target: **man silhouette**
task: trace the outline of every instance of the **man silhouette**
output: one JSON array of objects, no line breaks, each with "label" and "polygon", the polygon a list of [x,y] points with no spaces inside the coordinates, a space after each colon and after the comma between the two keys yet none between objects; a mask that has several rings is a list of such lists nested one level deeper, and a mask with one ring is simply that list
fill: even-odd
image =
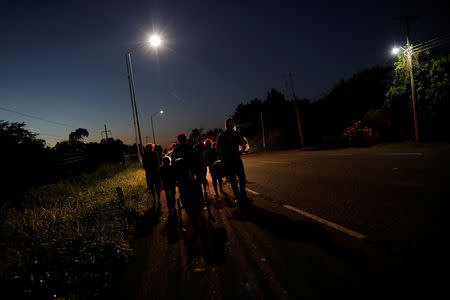
[{"label": "man silhouette", "polygon": [[[155,204],[157,199],[158,203],[160,205],[160,197],[161,181],[159,175],[159,165],[160,167],[159,157],[156,151],[154,151],[154,145],[148,142],[144,147],[144,151],[142,155],[143,162],[143,166],[145,170],[146,176],[147,186],[151,193],[153,198]],[[156,197],[155,195],[156,192]]]},{"label": "man silhouette", "polygon": [[219,185],[220,192],[224,195],[225,194],[222,188],[222,175],[218,166],[219,161],[218,160],[218,156],[217,149],[213,145],[213,141],[210,139],[206,139],[204,143],[205,144],[204,159],[209,170],[212,178],[213,187],[215,192],[215,197],[218,201],[219,195],[217,185]]},{"label": "man silhouette", "polygon": [[[247,142],[241,134],[234,129],[235,125],[232,119],[227,119],[225,123],[225,131],[220,134],[217,144],[220,157],[224,164],[225,173],[228,177],[236,200],[237,200],[238,205],[248,202],[246,191],[246,177],[241,155],[246,150]],[[239,180],[239,188],[238,186],[236,176]]]}]

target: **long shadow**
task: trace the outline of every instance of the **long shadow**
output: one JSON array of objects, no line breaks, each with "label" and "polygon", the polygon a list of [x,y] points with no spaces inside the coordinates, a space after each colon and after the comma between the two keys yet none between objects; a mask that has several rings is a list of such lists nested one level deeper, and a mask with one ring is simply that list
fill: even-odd
[{"label": "long shadow", "polygon": [[182,232],[183,239],[186,249],[188,255],[193,258],[202,258],[209,264],[222,264],[225,260],[225,246],[228,240],[228,237],[225,228],[216,226],[211,222],[205,216],[201,215],[198,220],[198,224],[195,224],[191,221],[184,225]]},{"label": "long shadow", "polygon": [[104,299],[137,299],[140,281],[140,277],[143,270],[142,262],[145,258],[147,254],[146,247],[140,246],[136,243],[143,238],[144,238],[152,233],[154,228],[159,222],[161,215],[161,205],[155,204],[155,203],[141,216],[132,214],[130,221],[135,225],[135,229],[131,243],[136,250],[129,263],[123,267],[122,273],[123,275],[118,277],[114,285],[114,287]]},{"label": "long shadow", "polygon": [[161,216],[161,205],[159,204],[154,203],[151,208],[146,211],[144,215],[138,218],[136,224],[136,235],[137,237],[141,237],[149,235],[153,231],[153,227],[158,224]]},{"label": "long shadow", "polygon": [[228,206],[228,207],[233,208],[235,206],[229,196],[224,197],[223,199]]},{"label": "long shadow", "polygon": [[174,244],[178,242],[179,238],[179,234],[180,230],[179,225],[179,218],[178,213],[176,213],[172,215],[169,215],[163,232],[167,234],[169,244]]},{"label": "long shadow", "polygon": [[294,220],[283,215],[251,204],[249,204],[237,210],[233,210],[231,218],[237,220],[251,222],[266,230],[275,234],[280,237],[297,241],[313,243],[317,245],[331,255],[339,257],[347,261],[363,265],[368,263],[368,258],[362,253],[350,248],[339,245],[333,241],[333,234],[321,225],[317,223],[309,221]]}]

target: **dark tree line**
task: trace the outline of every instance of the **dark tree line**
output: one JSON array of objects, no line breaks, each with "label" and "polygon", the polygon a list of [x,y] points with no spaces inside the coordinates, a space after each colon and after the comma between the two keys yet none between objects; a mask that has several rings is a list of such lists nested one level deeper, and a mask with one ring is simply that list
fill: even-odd
[{"label": "dark tree line", "polygon": [[58,180],[94,170],[99,164],[107,162],[122,162],[124,151],[128,151],[129,147],[120,140],[110,138],[99,143],[85,143],[83,139],[89,135],[86,129],[80,128],[70,133],[68,140],[59,142],[53,147],[46,146],[45,141],[37,138],[37,134],[31,132],[25,128],[25,123],[10,123],[6,121],[0,120],[0,135],[2,176],[1,205],[14,198],[22,192],[31,187],[46,183],[53,183]]},{"label": "dark tree line", "polygon": [[[342,79],[323,97],[315,101],[308,99],[296,99],[301,117],[304,139],[306,146],[337,147],[351,145],[356,141],[361,145],[383,141],[411,140],[413,135],[413,128],[410,80],[404,58],[400,57],[396,63],[394,71],[391,67],[376,66],[356,73],[347,79]],[[449,56],[435,55],[423,52],[419,57],[415,57],[414,72],[420,128],[423,140],[450,140],[450,130],[446,117],[450,107],[450,82],[449,75],[450,67]],[[266,147],[270,149],[282,149],[300,147],[300,142],[293,100],[287,100],[283,94],[275,89],[271,89],[264,100],[256,98],[247,103],[241,103],[236,107],[233,117],[242,133],[259,146],[262,142],[262,125],[264,126]],[[349,140],[346,133],[353,130],[365,138]]]},{"label": "dark tree line", "polygon": [[218,128],[206,130],[202,128],[193,128],[191,132],[188,137],[188,143],[194,146],[197,142],[202,141],[202,142],[206,140],[206,139],[210,139],[214,142],[216,141],[219,135],[223,130]]},{"label": "dark tree line", "polygon": [[[316,101],[312,101],[308,99],[296,99],[301,118],[304,140],[306,145],[321,145],[334,146],[340,143],[342,131],[354,120],[361,120],[367,111],[383,104],[384,96],[387,91],[391,74],[390,68],[384,67],[376,67],[353,74],[352,78],[340,80],[326,96]],[[262,123],[264,127],[266,144],[269,149],[286,149],[300,146],[300,141],[294,105],[293,101],[288,101],[283,94],[275,89],[271,89],[264,100],[254,99],[246,104],[238,104],[233,117],[240,126],[241,132],[248,137],[258,136],[262,140]]]},{"label": "dark tree line", "polygon": [[[413,56],[413,74],[415,87],[417,112],[421,140],[426,141],[450,141],[450,126],[447,120],[450,107],[450,55],[445,55],[427,52],[421,52],[417,55]],[[400,138],[406,138],[414,136],[412,105],[410,81],[410,73],[406,63],[405,57],[401,56],[394,64],[395,70],[395,74],[394,79],[390,86],[382,105],[376,109],[368,112],[365,119],[371,126],[378,128],[383,136],[387,139],[396,140]]]}]

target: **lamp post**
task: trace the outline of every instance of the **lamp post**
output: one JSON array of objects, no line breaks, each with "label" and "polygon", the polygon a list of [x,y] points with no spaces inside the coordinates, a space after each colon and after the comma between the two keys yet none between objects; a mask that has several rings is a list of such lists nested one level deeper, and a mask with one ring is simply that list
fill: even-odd
[{"label": "lamp post", "polygon": [[[134,81],[133,74],[131,58],[131,53],[144,45],[144,43],[141,43],[134,48],[128,51],[126,55],[126,61],[128,76],[129,87],[133,118],[133,122],[135,133],[136,144],[139,161],[142,161],[141,155],[142,151],[142,139],[141,135],[140,128],[138,113],[136,102]],[[155,48],[155,49],[159,47],[161,43],[161,38],[157,35],[152,35],[149,39],[149,43],[151,47]],[[139,138],[139,144],[137,143]]]},{"label": "lamp post", "polygon": [[156,143],[154,130],[153,121],[153,116],[154,116],[159,113],[159,114],[163,114],[164,112],[165,111],[161,110],[160,111],[155,113],[151,115],[151,122],[153,137],[153,141],[155,145]]},{"label": "lamp post", "polygon": [[410,75],[411,94],[413,109],[414,124],[415,136],[415,142],[419,142],[420,139],[419,134],[419,127],[417,115],[416,104],[415,93],[412,61],[413,48],[410,43],[409,30],[409,21],[419,18],[416,16],[396,16],[392,18],[395,20],[403,20],[405,25],[406,37],[407,44],[406,49],[400,48],[397,50],[393,50],[393,53],[396,54],[402,50],[406,53],[406,58],[409,71]]},{"label": "lamp post", "polygon": [[415,133],[415,142],[419,142],[420,139],[419,134],[419,128],[417,115],[416,102],[414,83],[413,71],[412,58],[412,54],[413,50],[412,47],[409,42],[409,37],[407,40],[407,44],[406,49],[405,49],[401,47],[395,47],[391,50],[394,55],[399,55],[397,54],[401,53],[405,54],[407,62],[407,67],[409,72],[410,78],[411,94],[413,110],[414,127]]}]

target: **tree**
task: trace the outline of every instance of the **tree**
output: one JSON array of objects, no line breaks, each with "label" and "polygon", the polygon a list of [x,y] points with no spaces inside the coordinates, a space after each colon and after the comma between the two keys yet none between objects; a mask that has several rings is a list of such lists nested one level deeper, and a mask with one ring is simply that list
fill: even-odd
[{"label": "tree", "polygon": [[253,98],[250,102],[245,104],[241,103],[236,108],[233,117],[234,122],[238,127],[241,132],[242,133],[247,136],[254,136],[258,134],[260,119],[260,114],[263,109],[263,105],[261,100],[257,98]]},{"label": "tree", "polygon": [[332,89],[328,95],[318,100],[318,115],[320,134],[324,136],[340,135],[345,128],[354,120],[361,120],[367,111],[380,107],[383,104],[386,92],[388,90],[391,79],[391,71],[389,67],[383,67],[378,66],[355,73],[348,79],[341,79]]},{"label": "tree", "polygon": [[255,143],[262,143],[261,112],[263,116],[264,127],[267,140],[266,144],[270,148],[275,149],[288,148],[296,145],[296,139],[291,138],[295,135],[298,135],[295,118],[295,112],[291,101],[286,100],[285,95],[273,88],[267,92],[266,100],[262,101],[256,97],[246,104],[241,103],[236,108],[233,117],[237,127],[242,134],[248,138],[252,137],[259,141]]},{"label": "tree", "polygon": [[55,146],[55,148],[58,152],[65,153],[76,151],[81,152],[79,151],[83,151],[84,147],[84,138],[89,136],[89,134],[87,130],[83,128],[79,128],[69,134],[69,140],[58,142]]},{"label": "tree", "polygon": [[49,165],[49,162],[52,158],[50,149],[45,147],[45,141],[41,139],[37,139],[37,134],[25,129],[25,123],[20,123],[16,122],[10,123],[6,121],[0,120],[0,148],[1,166],[3,174],[2,185],[4,195],[0,201],[0,205],[3,205],[3,201],[10,200],[10,196],[15,195],[24,191],[24,189],[36,184],[43,182],[48,176],[52,169]]},{"label": "tree", "polygon": [[37,139],[37,134],[31,132],[25,129],[25,123],[23,122],[20,123],[16,122],[10,123],[4,120],[0,120],[0,143],[3,149],[7,149],[10,147],[14,147],[19,145],[28,146],[33,146],[39,148],[45,148],[45,141],[41,139]]},{"label": "tree", "polygon": [[196,128],[192,130],[188,138],[188,143],[193,144],[195,144],[199,138],[200,139],[201,139],[203,134],[204,130],[203,128],[197,129],[199,128]]},{"label": "tree", "polygon": [[[418,55],[413,55],[413,71],[416,96],[416,104],[420,131],[422,137],[429,140],[444,139],[449,139],[450,136],[448,123],[446,119],[450,106],[450,80],[449,76],[450,68],[450,56],[436,56],[429,52],[423,52]],[[392,130],[399,133],[398,136],[411,136],[413,133],[413,122],[410,80],[405,57],[401,55],[394,64],[395,68],[395,79],[386,94],[384,105],[385,109],[390,112],[392,124]]]},{"label": "tree", "polygon": [[79,128],[69,134],[69,141],[72,143],[76,144],[81,142],[82,144],[84,137],[89,137],[89,134],[87,130],[83,128]]}]

